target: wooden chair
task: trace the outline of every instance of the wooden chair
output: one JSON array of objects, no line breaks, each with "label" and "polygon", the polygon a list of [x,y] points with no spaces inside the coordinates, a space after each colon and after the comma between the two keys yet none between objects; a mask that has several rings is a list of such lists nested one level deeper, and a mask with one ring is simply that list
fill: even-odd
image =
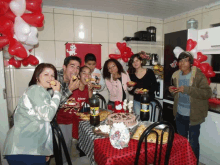
[{"label": "wooden chair", "polygon": [[96,92],[96,96],[99,98],[100,102],[100,108],[103,109],[107,109],[107,104],[105,99],[101,94],[97,93]]},{"label": "wooden chair", "polygon": [[[169,161],[170,154],[174,137],[174,135],[175,131],[173,127],[170,123],[165,121],[160,121],[162,122],[156,122],[149,126],[142,134],[139,140],[137,149],[135,161],[135,165],[138,165],[138,162],[140,154],[141,145],[144,139],[145,139],[145,165],[147,165],[147,138],[150,133],[155,133],[157,138],[156,140],[155,149],[154,160],[153,164],[156,165],[156,164],[160,165],[161,161],[162,145],[162,141],[164,133],[167,129],[168,133],[168,139],[166,151],[165,160],[165,165],[168,165]],[[157,132],[152,129],[160,125],[164,125],[164,127],[162,130],[162,132],[160,144],[157,143],[159,142],[158,137],[159,137]],[[159,145],[159,158],[157,158],[158,152],[158,145]]]}]

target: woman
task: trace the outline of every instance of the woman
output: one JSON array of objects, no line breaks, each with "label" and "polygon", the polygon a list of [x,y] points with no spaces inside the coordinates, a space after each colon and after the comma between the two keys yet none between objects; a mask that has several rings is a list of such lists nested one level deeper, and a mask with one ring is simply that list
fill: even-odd
[{"label": "woman", "polygon": [[[29,84],[29,87],[24,93],[19,100],[17,107],[14,114],[14,126],[9,130],[4,146],[3,154],[7,160],[10,165],[30,165],[35,164],[42,165],[46,165],[46,159],[49,160],[49,156],[53,155],[52,132],[50,122],[54,117],[58,108],[60,101],[61,94],[60,93],[60,83],[55,80],[57,76],[57,72],[55,67],[51,64],[45,63],[40,63],[36,68]],[[54,94],[52,98],[51,97],[47,90],[49,88],[53,88]],[[51,85],[51,81],[55,81],[55,85]]]},{"label": "woman", "polygon": [[113,59],[110,59],[105,62],[103,70],[103,77],[105,80],[106,85],[110,93],[110,97],[109,102],[108,104],[113,106],[114,108],[114,102],[117,101],[122,101],[128,98],[128,90],[130,90],[133,88],[129,88],[126,83],[130,81],[130,79],[127,73],[124,71],[122,66],[117,60]]},{"label": "woman", "polygon": [[133,109],[135,113],[135,114],[140,115],[141,105],[140,100],[141,96],[142,95],[138,94],[138,89],[142,88],[148,90],[148,95],[149,93],[150,100],[154,99],[154,93],[156,89],[157,86],[156,79],[154,72],[150,69],[141,67],[143,66],[143,64],[142,59],[140,55],[141,54],[135,54],[130,58],[129,63],[129,70],[128,68],[129,75],[132,81],[137,83],[134,87],[131,92],[134,96],[134,104]]}]

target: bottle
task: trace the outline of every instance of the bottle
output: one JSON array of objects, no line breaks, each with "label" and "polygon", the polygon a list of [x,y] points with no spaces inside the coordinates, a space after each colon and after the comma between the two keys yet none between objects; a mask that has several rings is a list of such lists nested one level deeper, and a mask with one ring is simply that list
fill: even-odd
[{"label": "bottle", "polygon": [[144,92],[141,96],[141,106],[140,115],[140,119],[143,121],[148,121],[149,119],[149,108],[150,100],[149,96],[147,92]]},{"label": "bottle", "polygon": [[94,126],[96,126],[100,124],[99,108],[99,100],[96,95],[96,92],[93,92],[93,96],[91,97],[89,103],[90,101],[90,124]]}]

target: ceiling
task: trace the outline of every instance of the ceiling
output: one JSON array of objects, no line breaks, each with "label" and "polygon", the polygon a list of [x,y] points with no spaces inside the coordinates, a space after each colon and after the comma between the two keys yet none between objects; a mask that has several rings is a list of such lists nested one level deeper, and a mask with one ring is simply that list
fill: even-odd
[{"label": "ceiling", "polygon": [[69,8],[79,9],[83,10],[98,11],[114,13],[126,14],[133,15],[145,16],[164,19],[182,13],[214,3],[219,4],[219,1],[215,0],[43,0],[43,5],[48,6],[56,7]]}]

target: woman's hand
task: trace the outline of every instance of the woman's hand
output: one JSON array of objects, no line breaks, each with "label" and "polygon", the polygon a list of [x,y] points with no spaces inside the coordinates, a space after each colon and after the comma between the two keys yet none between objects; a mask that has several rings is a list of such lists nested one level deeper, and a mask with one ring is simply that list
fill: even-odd
[{"label": "woman's hand", "polygon": [[54,92],[55,91],[60,91],[60,82],[56,80],[53,80],[57,83],[55,85],[51,85],[51,86]]},{"label": "woman's hand", "polygon": [[46,156],[46,161],[47,163],[50,159],[50,156]]},{"label": "woman's hand", "polygon": [[177,88],[177,92],[179,92],[183,93],[184,91],[184,86],[179,86],[181,87]]},{"label": "woman's hand", "polygon": [[139,94],[139,91],[138,93],[139,89],[140,88],[136,88],[134,92],[135,94]]}]

